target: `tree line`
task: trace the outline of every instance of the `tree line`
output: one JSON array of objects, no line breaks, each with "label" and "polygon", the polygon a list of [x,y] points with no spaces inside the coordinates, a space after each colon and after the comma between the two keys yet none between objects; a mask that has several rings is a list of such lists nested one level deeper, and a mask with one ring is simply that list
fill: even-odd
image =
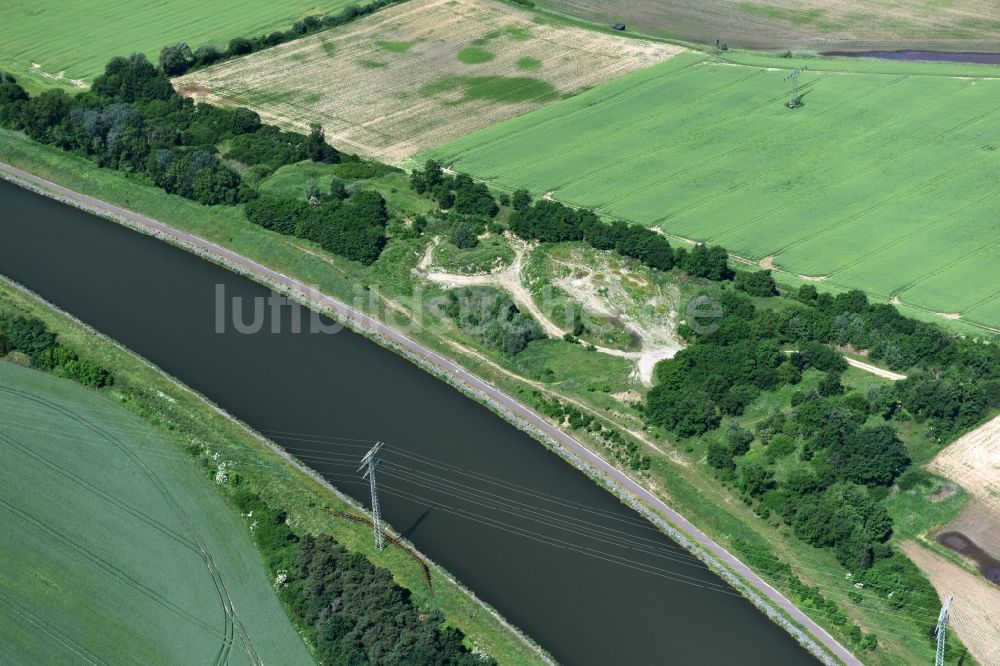
[{"label": "tree line", "polygon": [[406,0],[373,0],[365,5],[350,5],[338,13],[310,15],[295,21],[290,29],[282,31],[273,31],[267,34],[248,37],[241,36],[230,39],[225,48],[212,44],[201,45],[194,50],[184,41],[162,47],[159,56],[159,66],[168,76],[179,76],[191,70],[268,48],[318,32],[350,23],[356,19],[373,13],[385,7]]},{"label": "tree line", "polygon": [[[312,241],[328,252],[368,265],[377,260],[386,243],[385,231],[389,218],[385,200],[378,192],[363,189],[349,196],[345,190],[335,187],[333,195],[322,201],[313,200],[315,204],[291,198],[261,197],[248,203],[244,210],[249,221],[270,230]],[[340,181],[334,181],[334,185],[340,185]]]},{"label": "tree line", "polygon": [[[293,200],[261,200],[251,183],[262,179],[281,166],[307,160],[325,163],[352,163],[364,166],[355,156],[343,154],[328,144],[318,124],[306,135],[263,124],[257,113],[245,108],[227,108],[195,103],[175,93],[165,73],[151,64],[142,54],[113,58],[88,91],[71,96],[56,88],[30,97],[12,75],[0,72],[0,125],[25,132],[30,138],[86,157],[99,166],[126,172],[139,180],[205,205],[246,205],[247,218],[260,226],[311,240],[332,253],[367,264],[377,259],[386,242],[385,229],[388,217],[383,198],[375,192],[361,192],[349,198],[341,191],[314,208]],[[248,167],[249,184],[230,164],[232,160]],[[227,144],[227,153],[220,157],[217,146]]]},{"label": "tree line", "polygon": [[0,359],[12,352],[17,352],[25,355],[34,367],[97,389],[114,385],[114,377],[112,373],[93,361],[79,356],[76,351],[60,343],[56,334],[50,331],[41,319],[20,316],[0,315]]},{"label": "tree line", "polygon": [[89,90],[70,96],[60,89],[50,89],[30,97],[11,74],[0,72],[0,125],[24,132],[33,139],[87,157],[99,166],[127,172],[163,189],[207,205],[233,205],[256,197],[254,190],[244,186],[240,175],[219,157],[217,145],[231,140],[235,145],[233,157],[248,165],[266,164],[271,169],[308,158],[337,163],[343,156],[325,143],[321,128],[315,127],[308,136],[264,126],[256,113],[244,108],[233,109],[196,104],[176,93],[165,74],[140,54],[113,58]]},{"label": "tree line", "polygon": [[[444,618],[439,611],[416,606],[408,590],[395,583],[389,570],[372,565],[363,554],[349,551],[331,536],[310,534],[291,528],[287,511],[274,506],[260,496],[238,472],[227,476],[225,498],[253,525],[251,534],[277,592],[294,624],[309,641],[320,664],[332,666],[404,666],[430,664],[441,666],[488,666],[496,664],[493,659],[473,654],[463,643],[464,635],[460,630],[444,626]],[[214,479],[217,469],[209,462],[205,471]]]},{"label": "tree line", "polygon": [[[658,366],[643,409],[646,421],[684,438],[700,436],[707,440],[706,460],[723,483],[735,489],[763,518],[780,518],[803,542],[829,550],[863,582],[891,586],[896,603],[905,603],[924,626],[933,623],[937,610],[906,589],[917,586],[933,595],[905,557],[888,543],[894,525],[883,500],[912,464],[898,431],[903,421],[916,420],[931,438],[943,441],[978,423],[1000,405],[1000,350],[902,316],[893,306],[870,303],[863,292],[853,291],[838,295],[820,294],[810,284],[797,291],[795,305],[777,310],[758,308],[748,296],[725,289],[718,295],[722,315],[707,332],[699,333],[687,324],[680,329],[689,346]],[[895,368],[908,371],[909,377],[890,386],[873,386],[864,391],[849,391],[840,380],[848,365],[833,346],[848,343]],[[725,416],[738,416],[762,393],[801,384],[804,371],[821,372],[817,386],[792,393],[791,407],[774,411],[750,430],[733,421],[721,432],[716,432]]]},{"label": "tree line", "polygon": [[[582,241],[599,250],[609,250],[638,260],[646,266],[665,271],[677,267],[692,276],[718,281],[733,279],[735,274],[728,264],[728,252],[721,246],[697,245],[689,251],[683,248],[674,249],[663,235],[647,228],[619,220],[609,224],[600,219],[593,211],[569,207],[559,202],[543,198],[534,202],[528,190],[518,189],[508,198],[503,194],[499,203],[486,185],[474,182],[469,176],[462,174],[451,175],[444,172],[440,163],[431,159],[420,169],[415,169],[411,175],[411,184],[416,192],[433,198],[442,210],[491,218],[500,210],[500,202],[512,209],[509,224],[510,230],[522,238],[548,243],[571,241]],[[767,272],[764,277],[741,281],[740,288],[777,293]],[[766,286],[759,286],[762,279]]]}]

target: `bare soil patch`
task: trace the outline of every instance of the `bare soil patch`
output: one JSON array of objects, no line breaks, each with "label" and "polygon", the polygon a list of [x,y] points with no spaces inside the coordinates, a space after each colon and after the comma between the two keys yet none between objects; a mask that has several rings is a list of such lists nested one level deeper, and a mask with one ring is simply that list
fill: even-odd
[{"label": "bare soil patch", "polygon": [[972,499],[956,519],[943,528],[943,532],[960,532],[968,537],[980,547],[996,559],[1000,559],[1000,515],[989,507],[976,499]]},{"label": "bare soil patch", "polygon": [[928,577],[943,601],[950,594],[955,596],[951,609],[950,625],[978,662],[984,664],[1000,664],[1000,612],[1000,590],[982,577],[968,571],[913,541],[906,541],[901,546],[902,550]]},{"label": "bare soil patch", "polygon": [[[680,47],[605,34],[581,28],[537,22],[533,13],[492,0],[412,0],[340,27],[239,58],[175,79],[177,90],[216,104],[247,105],[269,122],[301,131],[311,123],[321,123],[332,145],[395,163],[420,151],[576,93],[626,73],[665,60],[682,51]],[[528,71],[518,64],[528,58],[539,64]]]}]

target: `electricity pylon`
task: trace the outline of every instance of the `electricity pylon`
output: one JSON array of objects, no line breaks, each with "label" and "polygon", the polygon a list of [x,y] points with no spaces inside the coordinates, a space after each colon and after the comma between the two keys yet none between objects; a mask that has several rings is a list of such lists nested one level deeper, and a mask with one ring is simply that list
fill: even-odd
[{"label": "electricity pylon", "polygon": [[940,612],[936,629],[937,645],[935,666],[944,666],[945,662],[946,640],[946,636],[950,606],[954,597],[950,595],[942,607]]},{"label": "electricity pylon", "polygon": [[799,94],[798,80],[800,75],[807,67],[802,68],[795,68],[789,75],[785,77],[786,81],[790,80],[792,83],[792,96],[787,106],[791,109],[795,109],[801,104],[801,97]]},{"label": "electricity pylon", "polygon": [[376,550],[381,551],[384,547],[384,541],[378,496],[378,491],[375,472],[380,460],[377,455],[384,443],[378,441],[372,449],[368,451],[362,459],[358,472],[365,468],[362,478],[368,477],[370,481],[372,515],[373,519],[375,542]]}]

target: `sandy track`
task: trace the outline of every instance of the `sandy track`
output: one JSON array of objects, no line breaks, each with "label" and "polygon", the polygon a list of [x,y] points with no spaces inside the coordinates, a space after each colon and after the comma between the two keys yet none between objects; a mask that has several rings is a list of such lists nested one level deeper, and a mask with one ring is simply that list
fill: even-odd
[{"label": "sandy track", "polygon": [[906,379],[906,375],[899,374],[886,369],[845,356],[844,358],[850,366],[857,368],[877,376],[893,381],[898,381]]},{"label": "sandy track", "polygon": [[901,546],[903,551],[929,578],[943,601],[949,595],[955,596],[950,613],[950,626],[977,660],[982,664],[1000,664],[1000,589],[990,583],[984,577],[973,574],[913,541],[906,541]]},{"label": "sandy track", "polygon": [[[417,271],[423,278],[450,288],[470,286],[489,286],[507,291],[516,304],[534,317],[548,336],[552,338],[561,338],[569,331],[557,325],[536,303],[531,294],[524,285],[522,270],[525,256],[531,249],[530,245],[508,233],[506,237],[514,249],[516,257],[510,265],[499,270],[484,274],[466,275],[430,270],[433,250],[437,243],[433,242],[419,263]],[[636,363],[635,377],[645,386],[652,386],[653,372],[657,363],[662,360],[671,358],[683,347],[678,343],[671,343],[635,352],[626,351],[594,345],[597,352],[632,360]]]},{"label": "sandy track", "polygon": [[[667,526],[671,536],[690,547],[702,549],[706,556],[724,564],[723,577],[747,591],[752,590],[747,596],[760,595],[753,603],[779,608],[793,620],[794,626],[780,619],[779,624],[813,651],[823,649],[850,666],[861,666],[860,660],[791,601],[759,576],[742,561],[720,545],[640,482],[517,400],[470,372],[453,360],[407,337],[399,331],[333,297],[318,291],[294,278],[275,271],[255,261],[202,238],[129,210],[72,190],[0,161],[0,172],[18,184],[28,184],[86,210],[98,211],[125,225],[210,259],[266,285],[294,292],[313,308],[330,312],[352,327],[398,346],[396,351],[412,354],[448,381],[495,405],[521,428],[534,431],[559,447],[564,447],[575,467],[588,470],[608,484],[615,494],[636,508],[650,511],[661,526]],[[739,576],[741,580],[731,577],[730,571]]]}]

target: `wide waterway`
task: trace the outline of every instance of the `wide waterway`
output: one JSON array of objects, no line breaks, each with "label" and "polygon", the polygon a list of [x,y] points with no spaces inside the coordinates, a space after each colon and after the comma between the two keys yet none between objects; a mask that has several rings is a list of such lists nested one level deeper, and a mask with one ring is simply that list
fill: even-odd
[{"label": "wide waterway", "polygon": [[284,308],[278,332],[238,333],[230,323],[225,333],[216,333],[216,290],[222,284],[228,298],[242,297],[249,323],[253,299],[269,295],[268,289],[181,250],[0,180],[0,271],[143,356],[290,450],[344,491],[368,504],[368,485],[357,477],[358,460],[372,439],[387,442],[380,474],[383,514],[391,524],[565,664],[803,664],[816,662],[787,635],[681,548],[577,470],[496,415],[404,359],[347,330],[334,335],[293,333],[292,317],[301,318],[302,330],[309,330],[308,314]]}]

